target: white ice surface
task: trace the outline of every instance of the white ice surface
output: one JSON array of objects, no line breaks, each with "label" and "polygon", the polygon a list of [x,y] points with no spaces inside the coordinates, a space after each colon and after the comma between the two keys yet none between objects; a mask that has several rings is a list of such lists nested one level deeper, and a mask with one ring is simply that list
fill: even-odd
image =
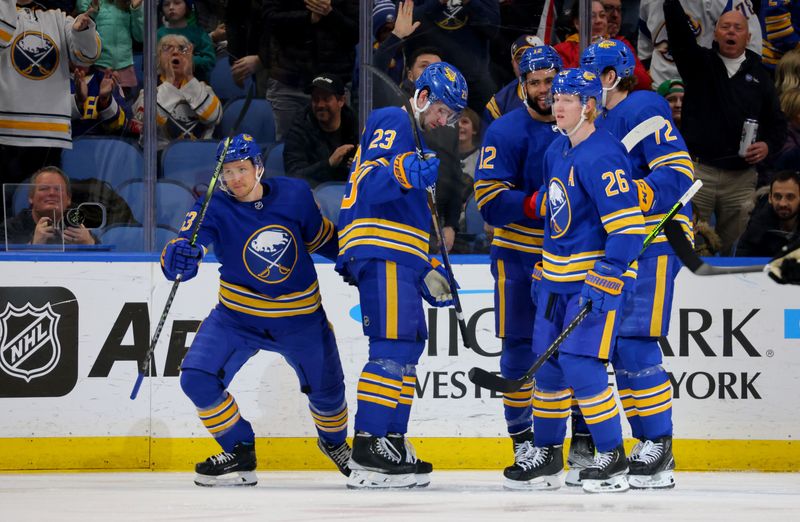
[{"label": "white ice surface", "polygon": [[652,492],[632,491],[621,494],[589,495],[578,489],[565,488],[552,492],[511,492],[502,490],[501,473],[497,471],[442,471],[433,473],[431,486],[425,489],[387,492],[345,490],[343,477],[333,472],[259,472],[259,484],[252,488],[201,488],[193,485],[191,473],[102,473],[0,474],[0,519],[4,522],[31,521],[236,521],[340,521],[369,520],[377,522],[392,520],[472,521],[587,522],[633,520],[644,522],[717,520],[756,522],[800,520],[800,473],[676,473],[678,486],[673,490]]}]

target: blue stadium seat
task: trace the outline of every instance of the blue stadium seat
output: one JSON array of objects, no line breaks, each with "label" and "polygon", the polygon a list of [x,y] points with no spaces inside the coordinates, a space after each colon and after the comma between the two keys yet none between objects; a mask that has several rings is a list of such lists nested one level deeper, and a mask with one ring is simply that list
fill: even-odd
[{"label": "blue stadium seat", "polygon": [[338,222],[338,218],[341,206],[342,199],[347,185],[345,182],[325,182],[314,188],[314,195],[316,200],[319,205],[323,215],[335,224]]},{"label": "blue stadium seat", "polygon": [[134,96],[137,96],[139,91],[143,86],[143,63],[144,59],[142,53],[133,53],[133,63],[135,74],[137,81],[137,85],[135,88]]},{"label": "blue stadium seat", "polygon": [[244,87],[239,87],[234,81],[231,72],[231,66],[227,56],[217,58],[215,66],[210,73],[209,83],[215,93],[221,100],[226,101],[245,96],[252,83],[252,77],[247,77],[244,82]]},{"label": "blue stadium seat", "polygon": [[[275,122],[271,104],[265,99],[252,99],[247,112],[237,132],[252,134],[257,144],[270,144],[275,142]],[[245,101],[242,97],[228,103],[224,108],[222,120],[219,128],[221,135],[227,136],[231,130]]]},{"label": "blue stadium seat", "polygon": [[465,213],[465,233],[477,236],[484,234],[484,221],[478,209],[477,204],[472,194],[467,198]]},{"label": "blue stadium seat", "polygon": [[144,247],[144,230],[142,226],[134,225],[113,225],[103,230],[100,236],[101,243],[105,245],[114,245],[114,252],[120,252],[143,251]]},{"label": "blue stadium seat", "polygon": [[[14,191],[13,198],[13,207],[11,212],[6,212],[7,216],[3,217],[11,217],[19,213],[30,206],[29,199],[29,193],[30,187],[28,184],[30,180],[26,179],[25,181],[18,185]],[[6,191],[11,189],[6,188]]]},{"label": "blue stadium seat", "polygon": [[127,181],[143,178],[143,157],[138,147],[133,141],[112,137],[100,137],[88,136],[78,138],[73,141],[72,150],[63,149],[62,154],[62,167],[70,179],[83,179],[94,178],[106,181],[115,189]]},{"label": "blue stadium seat", "polygon": [[156,228],[155,243],[155,251],[160,252],[166,244],[177,236],[177,231],[176,231],[164,226],[159,226]]},{"label": "blue stadium seat", "polygon": [[156,185],[155,197],[156,207],[156,225],[170,228],[176,230],[180,229],[185,217],[186,213],[191,209],[197,198],[182,184],[178,182],[170,180],[159,180]]},{"label": "blue stadium seat", "polygon": [[140,180],[132,180],[118,187],[117,192],[128,204],[135,219],[140,223],[144,223],[144,204],[145,192],[144,181]]},{"label": "blue stadium seat", "polygon": [[265,162],[265,171],[264,176],[268,177],[281,176],[285,175],[284,163],[283,158],[284,143],[279,143],[271,149],[269,151],[266,155]]},{"label": "blue stadium seat", "polygon": [[193,194],[197,196],[205,194],[216,164],[216,152],[218,144],[216,140],[181,140],[172,142],[164,151],[161,160],[162,178],[180,182],[191,190]]}]

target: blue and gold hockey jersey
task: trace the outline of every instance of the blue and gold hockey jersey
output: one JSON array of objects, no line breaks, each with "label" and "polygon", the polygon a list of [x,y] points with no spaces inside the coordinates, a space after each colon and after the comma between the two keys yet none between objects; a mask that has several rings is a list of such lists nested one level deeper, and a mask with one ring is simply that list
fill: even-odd
[{"label": "blue and gold hockey jersey", "polygon": [[[645,236],[644,220],[638,202],[636,188],[629,175],[631,168],[624,146],[607,131],[597,130],[574,148],[567,137],[559,136],[546,151],[544,160],[547,194],[544,211],[545,219],[543,255],[543,287],[552,292],[565,294],[579,292],[589,269],[600,259],[605,259],[620,267],[626,266],[638,256]],[[628,278],[636,278],[635,264],[623,275]]]},{"label": "blue and gold hockey jersey", "polygon": [[[319,321],[318,314],[322,314],[321,299],[316,271],[310,254],[316,252],[332,259],[336,256],[337,246],[334,224],[322,216],[309,187],[305,181],[280,177],[261,179],[265,195],[259,200],[252,202],[241,202],[220,191],[215,191],[199,230],[197,242],[207,248],[213,245],[216,256],[220,263],[219,305],[237,312],[243,324],[267,330],[296,329],[303,319]],[[202,203],[202,197],[187,214],[179,235],[189,239]]]},{"label": "blue and gold hockey jersey", "polygon": [[[655,115],[664,117],[666,122],[664,127],[652,135],[646,137],[633,148],[629,155],[632,167],[629,175],[634,179],[644,179],[653,191],[654,200],[652,208],[644,214],[648,234],[694,182],[694,172],[693,163],[684,140],[675,126],[671,116],[671,111],[666,100],[657,94],[649,91],[634,91],[615,107],[598,118],[595,123],[598,128],[606,130],[620,140],[639,123]],[[643,258],[673,253],[663,233],[660,233],[644,253]],[[681,223],[688,236],[692,238],[692,212],[691,205],[687,205],[673,219]]]},{"label": "blue and gold hockey jersey", "polygon": [[354,160],[339,217],[339,254],[335,269],[347,278],[347,263],[354,260],[371,258],[389,260],[408,266],[421,268],[429,266],[428,245],[432,221],[427,202],[427,191],[410,186],[407,182],[401,160],[405,155],[414,154],[415,146],[409,117],[405,111],[395,106],[374,110],[368,119]]},{"label": "blue and gold hockey jersey", "polygon": [[524,198],[540,188],[544,181],[542,168],[544,152],[558,135],[552,128],[552,124],[533,120],[525,106],[514,110],[493,122],[486,131],[479,160],[475,172],[474,194],[478,207],[485,221],[495,228],[490,255],[492,259],[503,259],[509,261],[521,261],[531,266],[540,260],[543,234],[543,221],[528,218],[523,211]]}]

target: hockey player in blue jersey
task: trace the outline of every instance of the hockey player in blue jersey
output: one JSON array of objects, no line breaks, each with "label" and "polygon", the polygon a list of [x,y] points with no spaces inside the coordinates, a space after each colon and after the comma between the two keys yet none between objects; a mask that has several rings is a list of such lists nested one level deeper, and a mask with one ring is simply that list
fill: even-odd
[{"label": "hockey player in blue jersey", "polygon": [[[434,186],[437,178],[438,159],[426,151],[423,158],[418,158],[409,115],[401,108],[388,107],[374,110],[368,118],[354,161],[339,218],[339,254],[335,269],[347,280],[357,285],[359,291],[363,331],[369,338],[369,358],[360,375],[357,392],[358,405],[348,488],[400,488],[428,485],[432,465],[416,458],[413,448],[405,437],[416,384],[416,365],[424,349],[427,331],[421,298],[436,306],[446,306],[452,303],[450,288],[441,266],[434,268],[428,254],[431,215],[427,205],[427,188]],[[424,130],[455,123],[467,103],[467,85],[461,73],[450,64],[440,62],[427,66],[416,82],[416,90],[410,101],[416,122]]]},{"label": "hockey player in blue jersey", "polygon": [[[668,333],[675,278],[681,265],[662,233],[640,257],[636,287],[624,305],[613,362],[620,398],[634,436],[640,441],[629,457],[629,482],[632,488],[669,488],[674,487],[672,441],[672,389],[669,376],[662,366],[662,354],[657,338]],[[663,116],[666,125],[654,134],[645,138],[630,151],[632,172],[648,234],[693,182],[694,176],[693,164],[685,143],[673,121],[668,103],[653,91],[635,91],[634,57],[626,46],[614,40],[603,40],[587,48],[582,54],[581,65],[599,76],[604,86],[604,112],[596,122],[597,127],[609,131],[620,140],[639,123],[653,116]],[[691,234],[691,206],[687,205],[674,219],[682,224],[687,234]]]},{"label": "hockey player in blue jersey", "polygon": [[[213,245],[220,267],[219,302],[200,327],[181,365],[181,388],[196,407],[201,421],[224,451],[196,465],[195,483],[203,486],[256,485],[256,460],[253,428],[241,413],[228,385],[246,361],[263,349],[281,354],[297,374],[302,392],[308,396],[310,411],[319,436],[318,445],[346,476],[350,450],[345,439],[348,417],[342,368],[334,336],[323,309],[316,272],[310,254],[316,252],[334,260],[338,250],[335,226],[321,214],[305,181],[279,177],[261,179],[264,170],[259,147],[248,134],[241,134],[233,138],[225,156],[220,179],[220,190],[214,192],[199,230],[195,247],[189,240],[201,206],[201,200],[188,212],[178,237],[165,246],[161,259],[162,270],[168,279],[174,280],[179,274],[184,282],[195,276],[204,252]],[[224,148],[221,143],[217,153],[218,160]]]},{"label": "hockey player in blue jersey", "polygon": [[[545,150],[558,135],[553,129],[554,120],[550,104],[552,81],[563,65],[556,50],[548,45],[526,48],[519,61],[519,87],[525,94],[524,106],[508,113],[493,122],[486,131],[475,173],[474,193],[478,207],[485,221],[495,228],[490,254],[494,282],[495,333],[503,341],[500,362],[501,375],[510,379],[520,378],[533,364],[532,338],[535,307],[531,295],[531,275],[535,264],[541,260],[543,221],[535,215],[526,215],[523,200],[543,185],[542,162]],[[506,487],[511,489],[526,488],[527,482],[523,478],[527,470],[520,465],[532,448],[532,405],[533,386],[530,382],[518,391],[505,394],[503,400],[505,419],[514,450],[515,462],[504,470]]]},{"label": "hockey player in blue jersey", "polygon": [[564,467],[562,449],[572,396],[576,398],[593,438],[597,452],[592,464],[580,472],[582,487],[586,492],[622,492],[629,488],[626,478],[628,467],[623,445],[619,411],[606,374],[606,364],[613,356],[615,338],[620,319],[620,309],[626,291],[635,284],[636,270],[634,262],[643,243],[645,228],[634,185],[628,174],[631,168],[624,145],[606,131],[595,129],[594,123],[602,93],[600,81],[593,73],[579,69],[564,69],[553,81],[553,112],[561,135],[548,148],[544,159],[545,185],[529,200],[531,209],[545,217],[542,274],[535,272],[533,289],[537,304],[534,326],[534,352],[541,355],[585,304],[590,303],[590,312],[561,345],[557,356],[550,357],[536,374],[533,404],[535,448],[522,465],[529,471],[525,477],[533,489],[555,489],[560,487]]}]

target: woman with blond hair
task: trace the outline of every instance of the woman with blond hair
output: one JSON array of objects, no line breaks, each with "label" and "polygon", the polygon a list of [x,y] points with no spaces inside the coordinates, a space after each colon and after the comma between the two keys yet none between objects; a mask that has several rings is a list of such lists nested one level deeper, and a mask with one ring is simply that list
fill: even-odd
[{"label": "woman with blond hair", "polygon": [[800,87],[800,47],[785,54],[778,63],[775,72],[775,77],[776,93],[780,96],[787,90]]},{"label": "woman with blond hair", "polygon": [[[777,170],[789,169],[790,170],[797,170],[800,163],[800,85],[784,90],[780,96],[781,111],[785,114],[787,121],[787,132],[786,139],[782,148],[777,154],[772,166]],[[794,54],[800,57],[800,53],[794,51],[783,56],[785,57]]]}]

